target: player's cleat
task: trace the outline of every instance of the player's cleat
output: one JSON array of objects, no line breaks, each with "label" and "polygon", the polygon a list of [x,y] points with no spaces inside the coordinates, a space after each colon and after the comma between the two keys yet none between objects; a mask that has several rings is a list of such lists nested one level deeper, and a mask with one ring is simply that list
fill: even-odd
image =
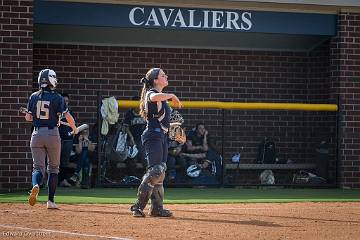
[{"label": "player's cleat", "polygon": [[132,205],[130,209],[132,212],[134,217],[145,217],[145,213],[142,211],[144,210],[142,210],[135,205],[133,205],[133,207]]},{"label": "player's cleat", "polygon": [[31,190],[29,198],[28,196],[28,201],[31,206],[34,206],[36,204],[38,195],[40,190],[39,186],[37,183],[36,186],[35,184]]},{"label": "player's cleat", "polygon": [[58,206],[53,202],[49,200],[48,202],[47,200],[47,209],[58,209]]},{"label": "player's cleat", "polygon": [[166,209],[159,209],[155,210],[151,208],[150,207],[149,215],[152,217],[172,217],[173,215],[174,214],[170,211]]}]

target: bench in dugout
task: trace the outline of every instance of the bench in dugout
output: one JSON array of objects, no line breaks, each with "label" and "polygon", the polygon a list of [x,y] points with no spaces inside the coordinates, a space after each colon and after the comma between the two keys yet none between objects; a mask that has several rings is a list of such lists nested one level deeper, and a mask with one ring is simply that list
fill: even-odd
[{"label": "bench in dugout", "polygon": [[245,182],[242,182],[246,185],[261,185],[259,177],[262,172],[266,170],[273,170],[275,177],[275,184],[282,185],[293,185],[293,177],[295,173],[301,171],[306,170],[314,172],[316,169],[316,164],[308,163],[302,163],[280,164],[256,164],[228,163],[224,164],[225,176],[232,176],[234,185],[238,185],[244,177],[245,175],[250,177],[245,177]]},{"label": "bench in dugout", "polygon": [[301,164],[297,163],[287,164],[246,164],[229,163],[225,164],[225,170],[230,170],[228,169],[237,170],[237,169],[244,170],[268,170],[266,169],[273,170],[279,170],[283,169],[288,170],[308,170],[315,169],[317,165],[313,164]]}]

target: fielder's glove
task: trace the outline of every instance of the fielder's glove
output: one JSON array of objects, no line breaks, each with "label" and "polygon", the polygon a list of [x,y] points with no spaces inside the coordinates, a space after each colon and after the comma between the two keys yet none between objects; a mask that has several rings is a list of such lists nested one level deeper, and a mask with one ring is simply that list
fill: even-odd
[{"label": "fielder's glove", "polygon": [[169,131],[169,135],[170,139],[176,141],[181,144],[184,144],[186,141],[186,135],[184,129],[181,128],[180,125],[174,124],[175,125],[171,125]]}]

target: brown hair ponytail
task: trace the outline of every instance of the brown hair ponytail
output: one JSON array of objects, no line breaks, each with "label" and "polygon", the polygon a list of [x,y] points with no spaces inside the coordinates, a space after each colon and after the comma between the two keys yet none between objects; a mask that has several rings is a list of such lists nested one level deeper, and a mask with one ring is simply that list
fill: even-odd
[{"label": "brown hair ponytail", "polygon": [[140,108],[140,116],[144,118],[145,119],[147,119],[147,111],[145,107],[145,106],[147,99],[145,99],[146,97],[146,93],[154,84],[154,80],[157,79],[160,72],[160,68],[152,68],[146,73],[145,77],[140,80],[140,81],[143,85],[141,96],[139,110]]},{"label": "brown hair ponytail", "polygon": [[144,83],[143,86],[141,94],[140,105],[139,107],[140,111],[140,113],[139,111],[141,117],[145,119],[147,119],[147,112],[145,106],[146,98],[145,100],[147,90],[149,89],[146,87],[146,83]]}]

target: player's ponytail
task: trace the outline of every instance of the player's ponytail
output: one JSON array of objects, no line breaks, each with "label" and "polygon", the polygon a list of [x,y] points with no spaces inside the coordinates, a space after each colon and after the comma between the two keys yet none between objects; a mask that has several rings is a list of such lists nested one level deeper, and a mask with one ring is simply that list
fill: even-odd
[{"label": "player's ponytail", "polygon": [[145,99],[146,97],[146,93],[149,89],[154,87],[154,80],[157,79],[160,72],[160,68],[152,68],[146,73],[145,77],[140,80],[140,81],[143,85],[143,86],[141,94],[140,107],[139,105],[140,111],[140,116],[144,118],[145,119],[147,119],[147,114],[146,103],[147,99]]},{"label": "player's ponytail", "polygon": [[146,83],[144,83],[143,86],[141,94],[140,102],[140,106],[139,107],[140,111],[139,112],[141,117],[145,119],[147,119],[147,113],[145,105],[146,97],[146,93],[148,89],[146,85]]}]

